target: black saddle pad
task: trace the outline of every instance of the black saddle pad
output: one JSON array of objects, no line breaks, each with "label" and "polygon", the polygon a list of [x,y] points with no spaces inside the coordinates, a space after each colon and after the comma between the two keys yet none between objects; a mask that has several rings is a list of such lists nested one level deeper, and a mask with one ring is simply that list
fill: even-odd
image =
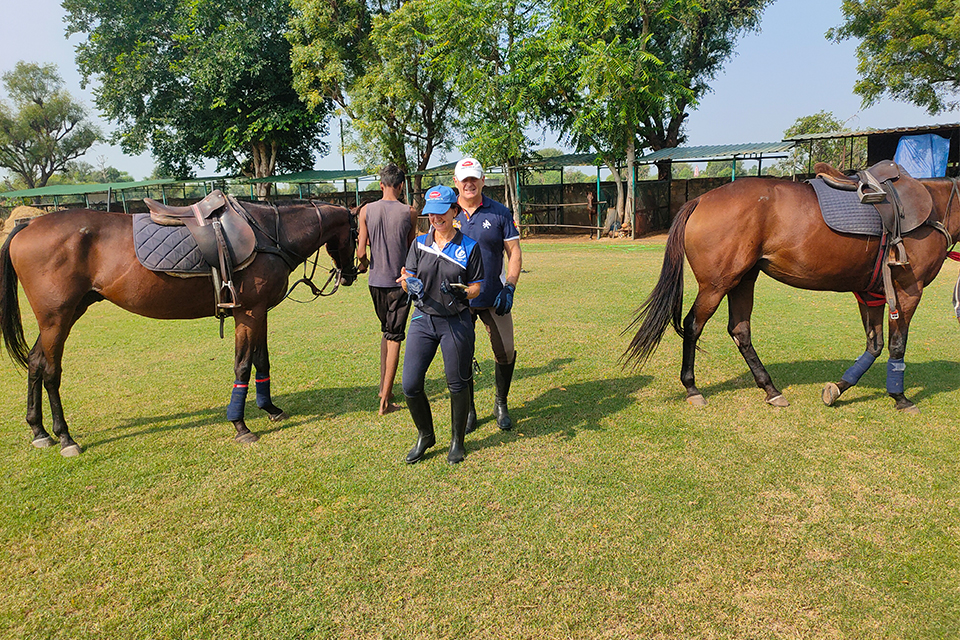
[{"label": "black saddle pad", "polygon": [[857,192],[840,190],[829,186],[820,178],[808,180],[816,192],[823,218],[826,224],[832,229],[839,232],[875,236],[881,236],[883,232],[882,220],[877,210],[873,205],[860,203]]},{"label": "black saddle pad", "polygon": [[190,231],[185,226],[164,226],[152,222],[149,214],[133,214],[133,230],[136,255],[141,264],[149,270],[183,274],[202,273],[209,273],[210,267],[204,259],[200,250]]}]

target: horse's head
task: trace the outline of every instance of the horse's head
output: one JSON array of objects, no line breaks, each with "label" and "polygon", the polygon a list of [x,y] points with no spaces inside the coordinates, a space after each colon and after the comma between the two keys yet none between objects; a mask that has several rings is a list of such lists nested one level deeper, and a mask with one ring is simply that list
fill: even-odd
[{"label": "horse's head", "polygon": [[359,272],[356,255],[357,239],[359,233],[358,226],[358,215],[345,208],[333,205],[320,205],[320,212],[322,233],[326,235],[324,242],[327,252],[333,259],[336,267],[340,274],[339,284],[346,286],[352,285],[357,278]]}]

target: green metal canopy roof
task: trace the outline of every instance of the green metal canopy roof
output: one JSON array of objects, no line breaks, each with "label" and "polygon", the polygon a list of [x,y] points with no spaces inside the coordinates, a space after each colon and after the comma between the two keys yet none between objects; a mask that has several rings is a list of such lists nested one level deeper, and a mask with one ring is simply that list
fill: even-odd
[{"label": "green metal canopy roof", "polygon": [[842,138],[873,136],[888,134],[911,134],[940,132],[960,129],[960,122],[951,124],[939,124],[883,129],[870,129],[859,131],[848,131],[800,134],[783,139],[787,141],[805,141]]},{"label": "green metal canopy roof", "polygon": [[81,195],[96,193],[105,193],[111,190],[116,191],[153,186],[172,184],[178,181],[172,179],[159,179],[131,182],[84,184],[66,184],[52,185],[38,188],[4,192],[0,192],[1,199]]},{"label": "green metal canopy roof", "polygon": [[369,177],[372,175],[366,170],[355,169],[357,170],[313,170],[244,180],[243,183],[304,183],[327,182],[346,179],[355,179]]},{"label": "green metal canopy roof", "polygon": [[724,159],[757,157],[767,154],[777,154],[787,152],[795,146],[794,141],[783,141],[768,143],[751,143],[667,148],[638,157],[637,162],[642,164],[659,162],[664,160],[679,161],[700,161],[716,159]]}]

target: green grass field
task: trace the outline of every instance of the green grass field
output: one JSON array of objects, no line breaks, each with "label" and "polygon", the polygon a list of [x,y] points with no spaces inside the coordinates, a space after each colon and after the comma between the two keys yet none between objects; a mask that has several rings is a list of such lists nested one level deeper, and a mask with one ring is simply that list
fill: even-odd
[{"label": "green grass field", "polygon": [[[428,389],[438,427],[438,445],[420,465],[402,463],[416,433],[406,411],[377,417],[378,330],[365,282],[312,304],[283,303],[269,317],[274,397],[292,418],[273,425],[248,400],[248,424],[262,439],[250,447],[237,446],[224,415],[232,381],[233,341],[218,339],[214,320],[166,322],[138,318],[104,302],[88,311],[67,343],[62,392],[73,435],[86,450],[80,458],[62,459],[54,449],[34,450],[24,421],[26,378],[7,360],[0,411],[0,638],[954,638],[960,636],[960,369],[960,331],[949,301],[958,266],[950,262],[924,296],[907,344],[907,394],[923,411],[920,416],[898,415],[885,391],[883,359],[832,408],[820,403],[821,386],[838,378],[866,344],[852,295],[798,291],[760,277],[753,328],[758,352],[792,406],[769,407],[727,334],[725,303],[705,330],[696,373],[709,406],[688,407],[679,381],[680,339],[669,333],[644,370],[623,370],[617,362],[630,337],[619,335],[655,282],[664,248],[654,242],[531,242],[524,244],[525,269],[514,306],[519,357],[511,398],[514,432],[500,432],[492,421],[493,365],[489,345],[478,339],[477,403],[482,425],[468,438],[465,463],[448,466],[449,403],[438,358],[429,372]],[[36,335],[32,315],[25,316],[29,342]]]}]

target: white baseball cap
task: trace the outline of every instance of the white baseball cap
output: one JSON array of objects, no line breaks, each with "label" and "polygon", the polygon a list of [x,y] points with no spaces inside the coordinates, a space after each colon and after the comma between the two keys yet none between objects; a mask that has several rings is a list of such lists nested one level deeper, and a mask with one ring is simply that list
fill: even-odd
[{"label": "white baseball cap", "polygon": [[458,181],[462,181],[468,178],[472,178],[483,179],[485,174],[482,166],[476,158],[467,157],[460,160],[456,165],[454,173],[455,177]]}]

